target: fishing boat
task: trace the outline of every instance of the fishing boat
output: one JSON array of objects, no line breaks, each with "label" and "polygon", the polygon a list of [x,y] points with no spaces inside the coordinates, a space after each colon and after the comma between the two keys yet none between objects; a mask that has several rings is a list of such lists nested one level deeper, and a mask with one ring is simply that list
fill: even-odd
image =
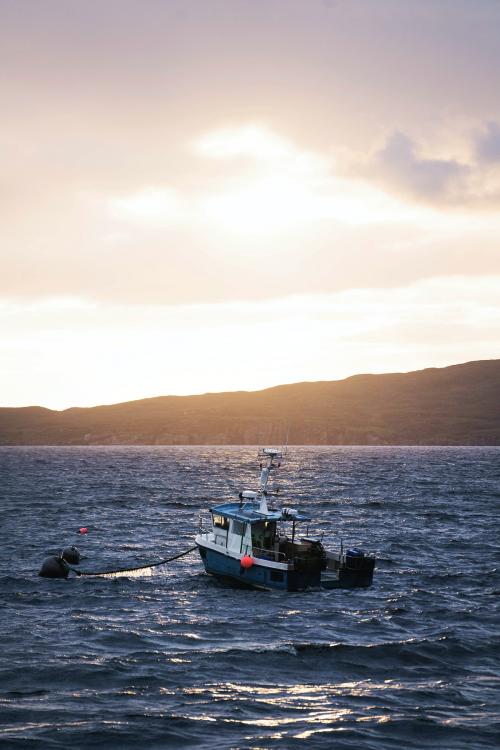
[{"label": "fishing boat", "polygon": [[201,523],[195,542],[207,573],[246,586],[262,589],[278,589],[288,591],[298,591],[313,588],[343,588],[366,587],[372,585],[375,557],[357,548],[344,550],[342,542],[339,551],[326,551],[320,538],[311,537],[307,534],[301,535],[302,524],[308,524],[312,519],[308,514],[291,507],[272,507],[267,503],[278,496],[278,490],[271,488],[271,476],[281,465],[285,451],[272,448],[265,448],[259,451],[260,467],[260,481],[258,490],[244,490],[238,493],[238,502],[227,502],[214,505],[210,508],[210,528],[206,531]]}]

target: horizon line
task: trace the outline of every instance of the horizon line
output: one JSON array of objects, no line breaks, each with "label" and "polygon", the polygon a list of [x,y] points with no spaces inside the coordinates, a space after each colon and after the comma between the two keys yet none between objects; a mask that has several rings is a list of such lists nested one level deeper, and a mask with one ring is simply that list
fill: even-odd
[{"label": "horizon line", "polygon": [[403,375],[413,373],[419,373],[429,370],[439,370],[484,362],[500,361],[500,357],[492,357],[486,359],[472,360],[446,365],[425,367],[415,370],[395,371],[379,373],[368,372],[354,373],[343,378],[296,381],[285,383],[281,383],[256,389],[241,389],[221,391],[205,391],[187,394],[164,394],[143,397],[109,403],[101,403],[88,406],[81,406],[75,405],[59,409],[48,407],[38,404],[28,404],[21,406],[0,405],[0,409],[43,409],[48,411],[62,413],[74,409],[93,409],[120,405],[166,398],[189,398],[216,395],[237,394],[258,393],[282,387],[299,385],[341,382],[357,377],[374,377],[392,375]]}]

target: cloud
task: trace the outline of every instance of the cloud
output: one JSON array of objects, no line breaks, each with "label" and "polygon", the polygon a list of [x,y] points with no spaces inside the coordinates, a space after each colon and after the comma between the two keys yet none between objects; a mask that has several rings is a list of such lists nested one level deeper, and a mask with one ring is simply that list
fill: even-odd
[{"label": "cloud", "polygon": [[381,177],[391,185],[405,193],[431,202],[435,200],[441,201],[451,198],[460,189],[470,172],[470,166],[453,160],[423,158],[419,156],[417,144],[407,135],[401,132],[395,132],[388,139],[384,147],[375,156],[375,166]]},{"label": "cloud", "polygon": [[[53,183],[51,191],[29,183],[33,194],[21,192],[8,208],[2,227],[0,297],[35,298],[70,295],[96,300],[140,305],[147,301],[174,305],[191,303],[265,299],[293,294],[326,293],[353,287],[390,287],[452,272],[473,275],[500,272],[498,245],[500,217],[472,211],[449,211],[451,186],[460,179],[450,160],[420,158],[418,146],[402,132],[391,137],[364,171],[344,175],[329,152],[311,149],[278,130],[252,123],[211,130],[178,143],[191,149],[182,179],[165,171],[161,178],[128,180],[122,185]],[[466,195],[469,207],[485,207],[484,182],[469,175]],[[402,200],[402,182],[424,197]],[[485,183],[491,192],[493,174]]]},{"label": "cloud", "polygon": [[[347,166],[347,171],[361,179],[367,179],[382,186],[386,190],[414,203],[426,204],[442,212],[459,209],[469,212],[498,212],[500,207],[500,126],[496,121],[489,121],[466,143],[462,143],[462,156],[458,158],[425,157],[420,144],[405,132],[395,131],[387,137],[383,146],[367,159],[360,158]],[[456,142],[457,133],[448,133],[448,141]]]},{"label": "cloud", "polygon": [[250,124],[235,128],[220,129],[206,134],[196,141],[194,145],[195,152],[202,156],[209,158],[220,159],[239,157],[249,157],[255,159],[272,159],[288,157],[293,153],[293,146],[286,140],[264,126],[254,124]]},{"label": "cloud", "polygon": [[181,214],[180,201],[176,190],[169,188],[149,187],[134,193],[117,196],[110,199],[108,203],[110,213],[114,218],[135,224],[157,227],[169,227]]},{"label": "cloud", "polygon": [[489,121],[484,127],[482,131],[476,136],[476,155],[479,162],[486,163],[500,163],[500,124],[494,121]]}]

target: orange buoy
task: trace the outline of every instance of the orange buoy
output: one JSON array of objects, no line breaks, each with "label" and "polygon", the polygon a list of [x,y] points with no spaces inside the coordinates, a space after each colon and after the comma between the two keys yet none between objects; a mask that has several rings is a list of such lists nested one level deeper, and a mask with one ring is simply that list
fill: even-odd
[{"label": "orange buoy", "polygon": [[241,559],[240,563],[243,568],[247,569],[251,568],[254,563],[254,561],[252,557],[248,555],[246,555]]}]

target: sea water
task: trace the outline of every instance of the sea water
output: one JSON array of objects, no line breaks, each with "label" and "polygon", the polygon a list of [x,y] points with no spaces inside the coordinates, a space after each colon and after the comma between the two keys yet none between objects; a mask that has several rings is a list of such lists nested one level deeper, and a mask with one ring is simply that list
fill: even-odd
[{"label": "sea water", "polygon": [[207,576],[196,551],[143,578],[50,580],[36,575],[45,556],[75,543],[82,553],[81,570],[96,570],[147,564],[192,547],[200,514],[216,501],[233,499],[238,489],[255,487],[258,469],[254,447],[4,447],[0,449],[0,748],[198,748],[269,749],[320,748],[385,750],[389,748],[495,748],[499,738],[499,558],[500,448],[411,448],[291,447],[279,477],[283,504],[305,510],[314,517],[307,534],[321,536],[329,548],[361,547],[378,555],[373,587],[347,591],[267,592],[239,589]]}]

